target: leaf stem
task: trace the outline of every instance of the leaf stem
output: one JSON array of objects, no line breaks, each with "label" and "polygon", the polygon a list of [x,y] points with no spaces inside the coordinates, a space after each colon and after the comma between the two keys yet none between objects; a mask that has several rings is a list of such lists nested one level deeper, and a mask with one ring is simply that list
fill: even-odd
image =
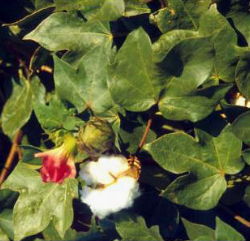
[{"label": "leaf stem", "polygon": [[219,204],[219,208],[220,206],[222,210],[223,209],[226,212],[236,220],[245,226],[249,228],[250,228],[250,221],[249,221],[237,214],[236,214],[228,208],[221,204]]},{"label": "leaf stem", "polygon": [[138,148],[136,152],[137,153],[141,150],[144,145],[148,134],[151,126],[152,125],[152,121],[153,121],[152,117],[148,119],[146,127],[142,137],[138,146]]},{"label": "leaf stem", "polygon": [[0,174],[0,187],[6,178],[10,170],[10,168],[13,162],[15,157],[18,152],[18,146],[21,141],[23,134],[21,130],[19,130],[16,134],[13,140],[13,141],[9,154],[7,158],[4,166]]}]

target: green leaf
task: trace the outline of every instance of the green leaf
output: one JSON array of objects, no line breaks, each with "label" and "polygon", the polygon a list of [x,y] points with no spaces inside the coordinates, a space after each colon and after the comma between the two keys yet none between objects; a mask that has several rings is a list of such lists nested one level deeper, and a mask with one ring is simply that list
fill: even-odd
[{"label": "green leaf", "polygon": [[[199,34],[206,36],[211,36],[211,42],[213,43],[215,52],[215,58],[213,76],[218,79],[222,79],[222,80],[227,82],[231,82],[235,81],[235,71],[237,63],[239,59],[238,47],[237,42],[237,35],[225,17],[220,14],[217,10],[216,4],[213,4],[210,8],[200,19],[200,23]],[[216,21],[216,25],[214,24]]]},{"label": "green leaf", "polygon": [[8,237],[2,229],[0,227],[0,239],[3,241],[9,241],[9,238]]},{"label": "green leaf", "polygon": [[150,13],[150,10],[144,0],[124,0],[125,4],[125,11],[124,16],[129,17],[138,15],[143,14]]},{"label": "green leaf", "polygon": [[217,87],[212,86],[206,89],[196,91],[187,95],[181,96],[174,96],[168,95],[168,92],[165,93],[159,103],[159,109],[167,119],[176,120],[189,120],[195,122],[199,120],[203,119],[209,115],[213,111],[215,107],[219,102],[225,95],[232,86],[230,85],[221,85]]},{"label": "green leaf", "polygon": [[3,188],[7,188],[19,192],[20,195],[14,207],[14,214],[13,218],[14,226],[14,232],[15,240],[20,240],[25,237],[39,233],[47,227],[52,220],[55,227],[60,236],[63,237],[67,229],[70,227],[73,220],[72,198],[77,197],[77,181],[74,179],[66,179],[63,184],[47,183],[43,183],[38,172],[27,168],[26,166],[20,163],[15,169],[5,182]]},{"label": "green leaf", "polygon": [[[197,240],[204,240],[202,241],[211,240],[215,240],[215,234],[213,229],[204,225],[193,223],[183,218],[182,217],[182,221],[184,225],[188,236],[190,240],[196,241]],[[201,239],[201,237],[206,237],[206,239]]]},{"label": "green leaf", "polygon": [[213,45],[210,43],[209,38],[190,38],[182,41],[173,48],[170,51],[159,65],[161,70],[162,74],[168,77],[167,89],[168,95],[175,96],[180,96],[189,93],[193,91],[207,80],[210,75],[213,65],[214,56],[213,49]]},{"label": "green leaf", "polygon": [[[105,112],[110,109],[111,109],[113,105],[113,101],[110,94],[107,84],[109,77],[108,68],[110,57],[112,53],[110,48],[105,48],[105,46],[98,46],[89,51],[82,58],[79,62],[78,71],[78,77],[81,81],[81,85],[79,87],[82,91],[81,98],[83,98],[87,106],[93,110],[97,114]],[[85,72],[85,76],[82,74],[80,74]]]},{"label": "green leaf", "polygon": [[[138,146],[145,130],[146,126],[142,126],[140,127],[134,128],[133,131],[129,132],[122,129],[119,130],[119,134],[120,140],[124,146],[127,146],[126,150],[131,154],[135,153],[138,148]],[[156,134],[152,131],[150,130],[148,133],[145,143],[151,142],[152,141],[156,138]]]},{"label": "green leaf", "polygon": [[[235,34],[224,18],[217,11],[214,6],[200,19],[200,26],[199,31],[181,30],[177,30],[171,31],[163,35],[153,46],[156,61],[157,61],[162,75],[167,79],[167,88],[161,96],[159,107],[165,118],[176,120],[186,120],[197,121],[203,119],[211,113],[218,102],[224,96],[231,86],[225,86],[213,87],[202,90],[197,90],[198,87],[206,82],[211,74],[214,64],[216,67],[216,75],[224,78],[228,81],[234,80],[235,63],[237,62],[236,49],[232,54],[232,47],[236,43],[236,38]],[[227,51],[220,47],[224,44],[224,40],[228,42],[228,37],[232,42],[232,46],[230,44]],[[218,26],[212,31],[210,26],[214,23],[214,19],[218,20]],[[232,70],[229,75],[229,65],[231,66],[230,70]],[[226,54],[228,50],[231,54]],[[228,34],[225,34],[224,28]],[[223,74],[226,69],[226,74]]]},{"label": "green leaf", "polygon": [[69,13],[61,12],[52,14],[38,25],[35,29],[24,37],[25,40],[32,40],[37,42],[43,47],[47,49],[52,51],[67,50],[82,50],[86,51],[98,45],[111,45],[112,40],[112,36],[109,31],[109,28],[105,24],[98,21],[86,22],[73,14]]},{"label": "green leaf", "polygon": [[[215,6],[211,6],[209,10],[207,11],[200,17],[199,22],[199,29],[195,30],[185,29],[179,29],[181,28],[171,30],[161,35],[159,39],[153,44],[153,49],[157,62],[161,62],[164,58],[173,47],[178,44],[182,41],[186,39],[194,38],[209,37],[218,33],[225,25],[229,26],[226,19],[218,13]],[[167,10],[159,10],[159,15],[161,11],[169,11]],[[214,24],[215,20],[217,22],[216,27]]]},{"label": "green leaf", "polygon": [[14,82],[13,83],[13,91],[10,97],[4,106],[1,119],[2,119],[2,126],[4,133],[5,133],[11,137],[13,137],[18,130],[29,120],[32,110],[32,95],[30,83],[26,80],[21,80],[21,84],[20,85]]},{"label": "green leaf", "polygon": [[87,108],[91,108],[95,113],[101,113],[106,111],[112,107],[113,103],[107,85],[107,81],[109,77],[107,69],[109,62],[109,57],[111,53],[111,49],[104,46],[98,46],[88,51],[79,61],[77,70],[67,63],[58,57],[54,56],[55,69],[54,73],[55,85],[57,94],[63,99],[68,101],[74,105],[77,108],[78,112],[81,112]]},{"label": "green leaf", "polygon": [[242,153],[243,158],[245,162],[249,165],[250,165],[250,149],[245,149]]},{"label": "green leaf", "polygon": [[[215,67],[215,73],[216,78],[221,79],[227,82],[231,82],[235,81],[235,72],[236,66],[238,62],[239,57],[237,56],[239,55],[237,49],[237,38],[236,34],[232,28],[230,27],[225,27],[224,29],[219,32],[213,40],[214,42],[214,46],[216,53],[214,69]],[[227,43],[226,45],[224,44]]]},{"label": "green leaf", "polygon": [[68,10],[68,11],[73,10],[81,10],[81,11],[88,20],[98,19],[102,21],[113,21],[120,17],[124,14],[125,7],[124,2],[123,0],[91,0],[75,0],[68,2],[70,1],[64,0],[56,0],[55,2],[57,11]]},{"label": "green leaf", "polygon": [[207,177],[197,177],[194,175],[190,174],[188,175],[184,175],[175,179],[165,190],[162,195],[171,201],[180,205],[183,205],[189,208],[197,210],[208,210],[215,207],[218,203],[222,195],[226,190],[227,186],[224,177],[220,174],[212,174]]},{"label": "green leaf", "polygon": [[141,217],[137,217],[133,219],[129,217],[125,217],[121,215],[120,217],[116,217],[116,223],[115,221],[116,228],[119,234],[122,238],[122,240],[127,241],[139,241],[137,240],[146,241],[150,241],[154,240],[155,241],[159,241],[163,240],[161,236],[157,227],[156,226],[149,228],[148,229],[143,218]]},{"label": "green leaf", "polygon": [[1,212],[0,213],[0,230],[2,230],[9,238],[13,239],[14,235],[13,230],[12,211],[11,209],[5,209]]},{"label": "green leaf", "polygon": [[215,236],[217,241],[232,241],[230,240],[244,241],[245,239],[244,237],[233,228],[229,225],[221,220],[217,217],[216,218],[216,223]]},{"label": "green leaf", "polygon": [[70,2],[67,0],[54,0],[56,5],[56,10],[59,11],[67,10],[68,11],[77,10],[81,10],[85,12],[87,12],[93,10],[98,10],[102,4],[103,4],[104,0],[71,0]]},{"label": "green leaf", "polygon": [[77,232],[73,229],[69,228],[66,232],[64,236],[64,238],[61,238],[55,228],[51,222],[48,227],[42,232],[45,239],[46,240],[57,240],[55,241],[64,240],[69,240],[71,241],[76,240]]},{"label": "green leaf", "polygon": [[42,163],[40,158],[35,158],[34,155],[35,153],[40,152],[42,151],[36,147],[29,145],[30,146],[26,145],[25,146],[21,146],[22,150],[22,162],[26,164],[31,168],[35,168],[34,169],[40,168]]},{"label": "green leaf", "polygon": [[173,30],[161,35],[159,39],[155,42],[153,43],[152,47],[154,55],[154,57],[156,60],[156,62],[161,62],[172,48],[183,40],[185,39],[199,37],[199,33],[197,31],[189,30],[175,29],[177,30]]},{"label": "green leaf", "polygon": [[101,20],[102,21],[113,21],[117,19],[123,15],[125,10],[125,5],[123,0],[105,0],[100,8],[98,8],[98,12],[96,14],[92,15],[89,18],[87,15],[88,20],[97,19]]},{"label": "green leaf", "polygon": [[112,96],[115,102],[124,108],[131,111],[144,111],[146,110],[156,103],[161,87],[160,79],[155,76],[155,73],[152,58],[151,42],[149,37],[142,28],[140,28],[130,33],[117,55],[112,70],[112,75],[108,85]]},{"label": "green leaf", "polygon": [[55,130],[62,128],[69,130],[74,130],[78,126],[83,124],[82,120],[75,116],[74,110],[67,109],[60,99],[55,95],[50,96],[50,102],[46,103],[45,89],[38,78],[34,78],[32,81],[33,104],[34,111],[37,118],[42,128],[48,131]]},{"label": "green leaf", "polygon": [[245,37],[248,44],[249,46],[250,42],[250,31],[248,27],[248,24],[250,20],[250,18],[248,10],[249,4],[248,6],[248,1],[234,0],[232,0],[231,2],[230,0],[229,11],[227,11],[226,17],[229,18],[233,20],[233,24],[238,31]]},{"label": "green leaf", "polygon": [[216,218],[216,226],[215,230],[212,229],[204,225],[193,223],[183,218],[182,219],[183,222],[189,238],[194,241],[204,241],[208,240],[225,241],[233,241],[231,240],[244,241],[244,237],[233,228],[221,220],[217,217]]},{"label": "green leaf", "polygon": [[174,182],[170,184],[164,192],[163,195],[172,201],[178,204],[184,205],[190,208],[201,210],[205,210],[210,209],[216,206],[220,198],[226,189],[226,185],[225,174],[234,174],[238,172],[244,167],[244,163],[240,160],[241,152],[241,148],[242,144],[240,140],[234,136],[234,135],[227,126],[218,137],[213,137],[204,132],[199,131],[199,142],[195,141],[192,137],[184,133],[175,133],[162,136],[155,141],[146,145],[144,149],[149,152],[157,163],[166,170],[178,174],[189,172],[190,174],[178,177]]},{"label": "green leaf", "polygon": [[17,193],[10,190],[5,189],[1,189],[0,192],[0,209],[1,211],[5,209],[12,208],[16,200],[18,195]]},{"label": "green leaf", "polygon": [[250,52],[245,52],[241,57],[237,65],[235,73],[236,83],[239,90],[247,99],[250,99],[250,74],[249,70],[250,64]]},{"label": "green leaf", "polygon": [[166,8],[160,9],[156,15],[152,17],[154,22],[156,23],[159,28],[163,33],[174,29],[193,29],[197,30],[199,26],[199,17],[207,11],[209,7],[210,3],[210,1],[197,0],[190,1],[174,0],[168,0],[167,2],[167,6]]},{"label": "green leaf", "polygon": [[79,113],[85,110],[86,108],[86,103],[84,99],[84,95],[85,93],[83,84],[82,84],[86,74],[85,73],[84,71],[81,72],[81,76],[77,75],[76,71],[72,66],[60,59],[56,56],[55,55],[53,56],[55,69],[54,72],[54,76],[55,86],[56,92],[60,98],[68,101],[74,105],[77,109]]},{"label": "green leaf", "polygon": [[[234,75],[237,62],[239,58],[238,48],[237,43],[237,35],[224,16],[223,16],[217,11],[216,4],[214,4],[199,18],[199,28],[197,31],[180,29],[175,29],[167,32],[160,37],[159,40],[154,43],[153,48],[155,55],[156,60],[158,61],[162,60],[171,49],[172,48],[183,40],[192,38],[209,37],[209,41],[213,44],[214,52],[215,50],[214,68],[213,72],[214,77],[222,79],[227,82],[231,82],[234,81],[235,77]],[[224,45],[226,41],[227,45]],[[214,24],[216,21],[216,25]]]},{"label": "green leaf", "polygon": [[232,129],[235,135],[244,142],[246,143],[250,143],[250,128],[249,124],[250,120],[250,111],[248,111],[242,114],[234,121],[232,125]]}]

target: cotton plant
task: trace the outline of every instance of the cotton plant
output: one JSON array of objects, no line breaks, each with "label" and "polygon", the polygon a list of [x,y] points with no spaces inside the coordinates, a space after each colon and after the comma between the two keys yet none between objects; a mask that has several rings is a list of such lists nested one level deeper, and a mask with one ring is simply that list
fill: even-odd
[{"label": "cotton plant", "polygon": [[[0,74],[1,78],[0,95],[0,240],[137,240],[245,240],[233,228],[243,224],[241,231],[247,235],[250,219],[247,215],[250,211],[250,133],[249,129],[250,115],[250,60],[249,1],[212,0],[208,1],[176,0],[112,0],[104,1],[27,0],[11,5],[2,0],[0,15]],[[190,220],[199,212],[199,220],[203,220],[210,209],[216,217],[207,221],[208,227],[183,220],[183,208],[189,209],[184,219]],[[228,226],[218,218],[227,213],[237,219]],[[134,213],[132,208],[137,198],[143,202]],[[127,207],[129,215],[125,215]]]},{"label": "cotton plant", "polygon": [[[113,133],[108,124],[98,119],[92,118],[84,127],[80,129],[77,142],[77,138],[69,135],[65,136],[61,146],[42,152],[35,153],[35,157],[42,158],[42,166],[40,170],[41,180],[46,183],[51,182],[62,184],[66,178],[75,178],[77,174],[75,164],[76,158],[75,158],[77,150],[84,151],[90,155],[89,159],[82,164],[79,174],[86,184],[80,192],[81,196],[81,201],[87,204],[90,208],[93,214],[100,218],[103,218],[110,214],[132,206],[135,199],[140,196],[138,179],[140,174],[140,163],[135,157],[128,159],[121,155],[107,155],[101,154],[112,146]],[[98,136],[103,136],[104,132],[107,137],[103,139],[101,144]],[[95,161],[91,160],[94,158],[95,160],[98,155],[100,157]]]}]

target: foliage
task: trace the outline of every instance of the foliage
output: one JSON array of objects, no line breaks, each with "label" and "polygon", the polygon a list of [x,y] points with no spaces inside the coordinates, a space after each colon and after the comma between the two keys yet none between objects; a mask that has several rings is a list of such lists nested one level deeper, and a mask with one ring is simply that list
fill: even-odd
[{"label": "foliage", "polygon": [[[247,106],[250,95],[250,60],[249,1],[231,0],[80,0],[22,0],[11,3],[1,3],[0,16],[0,112],[0,143],[1,173],[6,172],[4,167],[11,141],[22,131],[23,136],[19,147],[15,146],[19,155],[8,169],[11,173],[2,185],[0,191],[0,240],[188,240],[245,240],[250,234],[244,218],[249,219],[250,209],[250,148],[250,112]],[[103,154],[121,154],[129,158],[138,158],[141,163],[141,174],[139,179],[141,195],[130,209],[121,211],[101,220],[95,219],[87,206],[80,201],[79,194],[85,184],[77,174],[75,178],[66,178],[63,183],[44,183],[39,173],[42,163],[34,154],[61,145],[68,134],[79,142],[73,154],[77,171],[87,160],[94,159]],[[239,223],[232,219],[225,210],[232,210],[242,215]],[[240,106],[236,100],[240,96],[245,98],[245,106]]]}]

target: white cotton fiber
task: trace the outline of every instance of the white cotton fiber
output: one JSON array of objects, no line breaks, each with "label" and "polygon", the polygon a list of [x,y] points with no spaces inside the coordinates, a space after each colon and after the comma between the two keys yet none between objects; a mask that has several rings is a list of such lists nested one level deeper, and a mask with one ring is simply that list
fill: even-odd
[{"label": "white cotton fiber", "polygon": [[112,174],[112,175],[117,177],[119,174],[129,169],[129,165],[127,160],[124,156],[118,155],[114,155],[110,156],[101,156],[98,160],[99,165],[108,172]]},{"label": "white cotton fiber", "polygon": [[92,162],[89,162],[82,167],[79,173],[80,177],[85,181],[87,185],[104,184],[108,184],[114,181],[114,178],[104,169],[100,166],[98,162],[90,161]]},{"label": "white cotton fiber", "polygon": [[250,102],[248,102],[250,101],[246,102],[246,98],[242,97],[244,96],[241,96],[237,97],[235,101],[235,105],[248,107],[249,109],[250,106]]},{"label": "white cotton fiber", "polygon": [[81,192],[81,200],[88,205],[93,213],[100,218],[103,218],[108,215],[119,211],[122,209],[127,208],[132,206],[134,199],[140,195],[138,182],[134,178],[128,177],[122,177],[117,180],[117,182],[105,188],[101,189],[93,189],[88,187],[84,187],[84,188]]},{"label": "white cotton fiber", "polygon": [[[81,200],[89,206],[93,214],[101,218],[125,208],[131,207],[133,203],[134,199],[140,195],[139,189],[139,185],[136,179],[132,177],[128,176],[124,176],[125,171],[127,171],[130,167],[126,158],[120,155],[114,155],[110,156],[101,156],[97,162],[91,161],[84,165],[81,169],[80,173],[80,177],[85,181],[87,185],[91,185],[91,187],[85,186],[81,192]],[[104,184],[104,187],[100,188],[101,185],[97,184]]]}]

